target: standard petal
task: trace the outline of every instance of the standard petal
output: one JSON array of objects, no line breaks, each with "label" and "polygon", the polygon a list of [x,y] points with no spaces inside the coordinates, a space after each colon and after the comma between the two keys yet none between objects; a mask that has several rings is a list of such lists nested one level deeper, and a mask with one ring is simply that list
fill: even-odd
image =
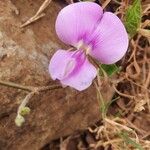
[{"label": "standard petal", "polygon": [[87,37],[92,33],[96,26],[98,21],[101,19],[102,15],[103,14],[102,9],[98,4],[91,2],[76,2],[78,3],[71,4],[62,9],[59,14],[56,21],[56,31],[59,38],[65,43],[76,47],[78,42],[81,40],[86,40]]},{"label": "standard petal", "polygon": [[63,79],[66,75],[66,72],[71,72],[73,69],[75,65],[75,59],[74,59],[71,57],[74,52],[72,52],[64,50],[58,50],[53,56],[50,61],[49,68],[49,72],[53,80],[59,79],[59,80]]},{"label": "standard petal", "polygon": [[93,80],[96,76],[97,75],[97,71],[95,67],[89,62],[87,58],[86,58],[83,64],[82,62],[82,65],[78,66],[79,68],[78,70],[74,72],[71,76],[68,76],[68,78],[63,79],[65,80],[61,80],[61,83],[65,85],[67,85],[76,89],[79,91],[85,90],[87,88],[91,85]]},{"label": "standard petal", "polygon": [[125,28],[123,24],[119,18],[114,14],[109,12],[105,12],[97,28],[91,36],[89,42],[93,45],[93,49],[90,53],[91,55],[97,59],[102,63],[107,64],[112,64],[116,62],[122,58],[125,54],[127,50],[129,41],[128,40],[128,36]]}]

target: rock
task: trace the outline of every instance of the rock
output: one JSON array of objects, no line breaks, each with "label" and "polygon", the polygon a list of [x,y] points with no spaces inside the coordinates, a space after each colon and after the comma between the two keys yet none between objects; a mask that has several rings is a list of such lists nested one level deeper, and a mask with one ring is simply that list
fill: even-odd
[{"label": "rock", "polygon": [[[78,92],[70,88],[56,90],[43,92],[33,97],[28,104],[32,112],[26,117],[26,121],[21,128],[17,128],[14,122],[18,106],[27,94],[27,92],[20,90],[0,85],[0,150],[38,150],[51,140],[70,134],[76,130],[81,130],[94,123],[101,118],[100,117],[99,108],[96,97],[96,89],[92,86],[83,92]],[[20,25],[36,13],[36,12],[44,0],[37,0],[36,2],[33,0],[5,0],[0,2],[0,80],[9,81],[25,85],[39,86],[56,84],[56,82],[51,80],[48,71],[48,67],[49,61],[55,51],[60,48],[68,48],[57,38],[54,27],[57,14],[63,6],[63,3],[58,1],[52,2],[46,11],[46,16],[32,24],[24,28],[20,28]],[[103,95],[106,100],[110,100],[113,94],[112,88],[108,85],[103,87]]]}]

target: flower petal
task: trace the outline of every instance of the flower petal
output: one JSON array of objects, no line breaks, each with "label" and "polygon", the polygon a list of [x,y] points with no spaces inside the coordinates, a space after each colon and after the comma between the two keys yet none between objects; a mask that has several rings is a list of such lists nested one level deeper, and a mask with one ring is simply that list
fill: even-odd
[{"label": "flower petal", "polygon": [[56,31],[59,38],[65,43],[76,47],[78,42],[83,39],[85,39],[92,33],[95,28],[95,25],[97,25],[97,22],[101,19],[102,15],[103,14],[102,9],[98,4],[91,2],[76,2],[78,3],[71,4],[62,9],[59,14],[56,21]]},{"label": "flower petal", "polygon": [[[70,72],[72,68],[73,69],[75,65],[75,60],[71,57],[73,53],[74,52],[69,52],[65,50],[58,50],[53,56],[50,61],[49,68],[49,72],[53,80],[59,79],[60,80],[64,78],[65,78],[66,74],[66,70],[67,72],[66,68],[69,68],[67,67],[68,65],[70,69],[69,70]],[[71,68],[69,65],[67,64],[71,64]]]},{"label": "flower petal", "polygon": [[87,88],[91,85],[93,80],[96,76],[97,75],[97,71],[95,67],[89,62],[87,58],[86,58],[83,64],[82,62],[82,65],[78,66],[79,68],[77,72],[73,72],[75,73],[70,76],[68,76],[68,78],[63,79],[65,80],[61,80],[61,83],[65,85],[67,85],[76,89],[79,91],[85,90]]},{"label": "flower petal", "polygon": [[107,64],[112,64],[116,62],[122,58],[125,54],[127,50],[129,41],[128,40],[128,36],[124,26],[120,19],[114,14],[109,12],[105,12],[97,28],[93,34],[90,38],[89,42],[94,45],[93,48],[93,49],[90,53],[91,55],[97,59],[102,63]]}]

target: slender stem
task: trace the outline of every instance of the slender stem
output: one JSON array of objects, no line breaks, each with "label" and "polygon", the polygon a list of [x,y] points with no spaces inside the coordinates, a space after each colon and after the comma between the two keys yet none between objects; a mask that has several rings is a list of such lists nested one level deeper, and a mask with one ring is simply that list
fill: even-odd
[{"label": "slender stem", "polygon": [[63,87],[60,85],[53,85],[49,86],[37,87],[37,90],[35,91],[40,92],[49,90],[53,90],[58,89]]},{"label": "slender stem", "polygon": [[94,59],[89,55],[87,55],[89,59],[91,62],[91,64],[92,62],[94,66],[95,64],[95,67],[99,68],[100,66],[100,64]]},{"label": "slender stem", "polygon": [[29,101],[32,97],[40,92],[46,91],[49,90],[53,90],[58,89],[63,87],[60,85],[43,86],[39,87],[27,86],[25,86],[11,82],[8,82],[0,80],[0,85],[1,85],[13,88],[24,90],[29,92],[26,97],[25,97],[21,103],[18,108],[17,115],[15,121],[16,125],[20,127],[24,122],[25,121],[24,116],[21,115],[21,113],[23,109],[24,108],[25,108]]},{"label": "slender stem", "polygon": [[26,86],[18,84],[11,82],[4,81],[0,80],[0,84],[4,86],[13,87],[11,88],[21,89],[26,91],[30,91],[28,92],[33,91],[31,90],[35,87],[30,86]]},{"label": "slender stem", "polygon": [[103,9],[109,4],[111,0],[107,0],[103,3],[102,7]]},{"label": "slender stem", "polygon": [[24,108],[32,97],[35,95],[35,92],[32,92],[28,94],[21,103],[19,107],[18,108],[17,115],[21,115],[20,114],[22,110],[22,108]]},{"label": "slender stem", "polygon": [[99,77],[99,72],[98,70],[97,77],[97,82],[94,82],[95,86],[96,87],[98,96],[97,95],[98,101],[99,106],[103,106],[99,108],[102,108],[101,112],[102,110],[102,119],[104,119],[106,115],[105,113],[107,113],[103,111],[105,111],[105,105],[104,100],[102,94],[100,90],[101,89],[101,85]]},{"label": "slender stem", "polygon": [[54,85],[37,87],[31,86],[26,86],[18,84],[11,82],[4,81],[0,80],[0,85],[1,85],[13,88],[24,90],[29,92],[26,97],[25,97],[21,103],[18,108],[17,115],[15,121],[15,122],[17,126],[21,126],[24,122],[25,121],[24,116],[21,115],[21,110],[22,112],[23,108],[25,108],[29,101],[34,95],[39,93],[40,92],[41,92],[49,90],[53,90],[62,88],[62,86],[60,85]]},{"label": "slender stem", "polygon": [[0,84],[4,86],[10,87],[23,90],[31,92],[40,92],[49,90],[53,90],[58,89],[63,87],[61,85],[57,85],[43,86],[39,87],[27,86],[22,85],[11,82],[3,81],[0,80]]}]

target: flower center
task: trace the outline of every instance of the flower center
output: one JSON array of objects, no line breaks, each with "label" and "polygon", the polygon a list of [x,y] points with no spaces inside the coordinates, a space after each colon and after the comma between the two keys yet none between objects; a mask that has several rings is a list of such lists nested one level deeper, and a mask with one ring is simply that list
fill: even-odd
[{"label": "flower center", "polygon": [[83,42],[83,40],[80,40],[77,45],[76,48],[79,50],[81,50],[85,51],[85,52],[87,56],[90,52],[92,48],[91,47],[91,46]]}]

